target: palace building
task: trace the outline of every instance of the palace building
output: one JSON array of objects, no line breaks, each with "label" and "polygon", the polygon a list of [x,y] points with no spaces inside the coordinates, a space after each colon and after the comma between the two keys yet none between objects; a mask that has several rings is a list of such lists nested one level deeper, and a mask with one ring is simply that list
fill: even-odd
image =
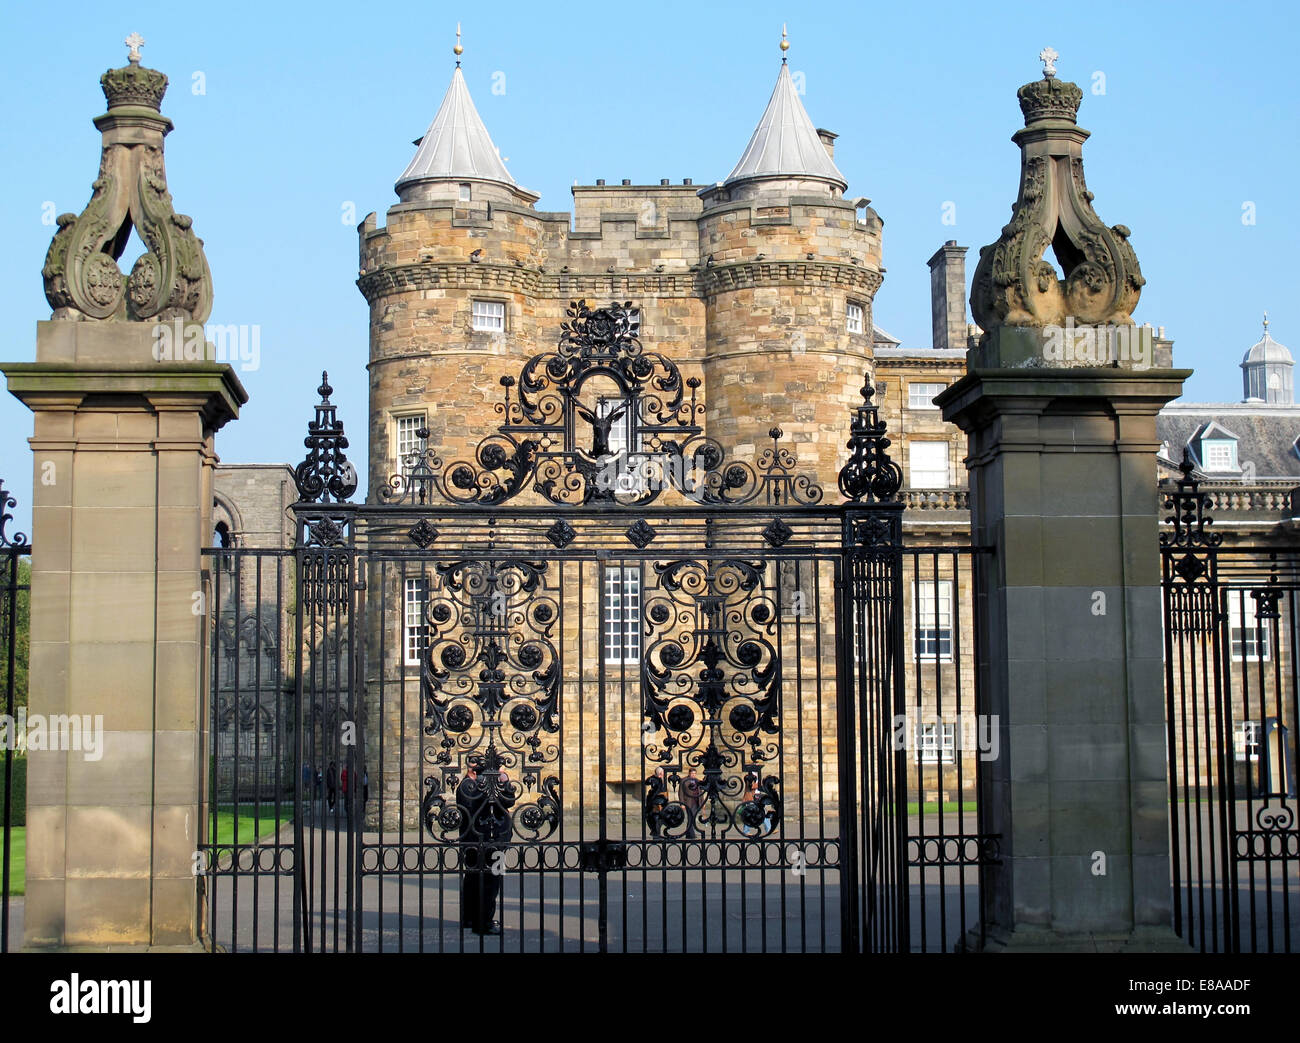
[{"label": "palace building", "polygon": [[[373,212],[359,225],[359,289],[370,307],[368,502],[399,494],[413,461],[470,459],[481,438],[501,425],[502,379],[554,343],[574,301],[628,303],[641,344],[674,360],[698,385],[704,431],[742,459],[755,460],[777,423],[802,469],[827,483],[844,461],[847,419],[865,381],[871,384],[903,475],[904,532],[912,546],[937,548],[928,571],[918,564],[903,590],[909,645],[916,653],[918,736],[926,793],[950,796],[973,785],[973,769],[958,783],[946,776],[959,759],[963,721],[945,720],[944,704],[954,690],[970,690],[970,615],[957,607],[969,597],[970,571],[937,550],[970,542],[965,435],[943,419],[933,399],[961,376],[980,329],[968,321],[965,248],[950,239],[931,256],[932,344],[906,347],[873,322],[874,298],[882,282],[882,220],[866,197],[848,195],[849,180],[834,162],[836,133],[814,126],[783,58],[772,94],[734,168],[718,182],[575,185],[573,212],[538,211],[538,196],[515,182],[475,107],[461,70],[459,52],[448,90],[395,186],[398,199],[381,224]],[[1266,329],[1244,360],[1244,402],[1219,406],[1168,405],[1159,418],[1161,474],[1173,479],[1187,447],[1226,530],[1252,536],[1289,523],[1290,490],[1300,479],[1300,412],[1292,402],[1291,357]],[[217,470],[218,545],[290,547],[293,527],[241,522],[241,509],[260,519],[285,508],[285,465],[234,465]],[[599,594],[608,655],[626,670],[640,614],[640,578],[629,569],[606,573]],[[391,594],[404,622],[387,655],[397,676],[418,670],[429,581],[413,575]],[[635,418],[623,413],[606,429],[610,452],[635,450]],[[1146,326],[1161,360],[1170,358],[1172,342]],[[602,418],[616,407],[614,391],[589,403]],[[782,588],[796,590],[800,579],[785,574]],[[231,677],[238,656],[227,648]]]}]

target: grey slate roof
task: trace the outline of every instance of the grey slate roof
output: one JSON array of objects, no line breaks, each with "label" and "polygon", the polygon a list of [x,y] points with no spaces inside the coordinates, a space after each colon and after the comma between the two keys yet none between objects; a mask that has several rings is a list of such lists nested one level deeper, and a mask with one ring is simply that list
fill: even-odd
[{"label": "grey slate roof", "polygon": [[842,189],[847,187],[846,181],[828,154],[796,91],[787,66],[783,62],[774,91],[744,153],[724,184],[753,177],[788,176],[821,178],[838,183]]},{"label": "grey slate roof", "polygon": [[1300,406],[1270,406],[1256,402],[1246,403],[1176,403],[1163,409],[1156,417],[1156,436],[1166,444],[1159,455],[1163,462],[1176,465],[1182,459],[1183,447],[1213,422],[1224,430],[1213,433],[1220,438],[1225,431],[1237,437],[1239,463],[1253,462],[1257,479],[1300,477],[1300,459],[1292,448],[1300,434]]},{"label": "grey slate roof", "polygon": [[507,170],[473,103],[460,68],[456,67],[444,99],[410,163],[395,184],[398,189],[409,183],[427,180],[479,179],[499,182],[513,187],[517,184]]}]

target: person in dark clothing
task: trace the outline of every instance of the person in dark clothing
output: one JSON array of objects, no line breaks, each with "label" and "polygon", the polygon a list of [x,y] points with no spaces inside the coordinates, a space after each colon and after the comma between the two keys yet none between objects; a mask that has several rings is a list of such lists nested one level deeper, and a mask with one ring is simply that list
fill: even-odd
[{"label": "person in dark clothing", "polygon": [[480,935],[500,935],[501,927],[495,916],[501,889],[500,853],[512,835],[512,821],[509,811],[514,802],[514,793],[507,772],[485,768],[477,762],[467,765],[466,775],[456,789],[456,802],[462,817],[460,837],[462,866],[461,927]]},{"label": "person in dark clothing", "polygon": [[336,762],[330,761],[326,773],[327,802],[329,811],[334,812],[336,800],[337,769]]},{"label": "person in dark clothing", "polygon": [[690,768],[686,778],[680,782],[680,797],[687,814],[687,828],[686,837],[693,840],[697,837],[696,823],[695,821],[703,802],[703,792],[696,775],[696,768]]},{"label": "person in dark clothing", "polygon": [[663,767],[657,767],[651,777],[646,781],[647,791],[645,802],[645,820],[650,829],[651,836],[658,839],[661,835],[662,816],[668,804],[667,789],[667,784]]},{"label": "person in dark clothing", "polygon": [[368,801],[368,769],[363,767],[362,785],[363,793],[363,807]]}]

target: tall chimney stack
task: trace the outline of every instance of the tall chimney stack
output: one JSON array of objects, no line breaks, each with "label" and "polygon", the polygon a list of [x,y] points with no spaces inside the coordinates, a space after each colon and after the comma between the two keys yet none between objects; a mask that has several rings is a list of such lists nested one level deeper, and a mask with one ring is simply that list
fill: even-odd
[{"label": "tall chimney stack", "polygon": [[967,248],[958,246],[955,240],[948,240],[928,261],[931,272],[932,340],[934,348],[960,348],[964,350],[967,346],[967,328],[964,259]]}]

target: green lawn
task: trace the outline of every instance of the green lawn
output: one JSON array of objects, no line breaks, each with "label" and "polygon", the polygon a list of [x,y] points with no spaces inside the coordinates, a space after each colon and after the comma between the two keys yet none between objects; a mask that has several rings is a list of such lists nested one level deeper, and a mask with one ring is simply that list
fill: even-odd
[{"label": "green lawn", "polygon": [[[235,836],[235,809],[233,805],[220,805],[214,811],[212,816],[215,829],[215,840],[208,841],[217,845],[248,844],[271,837],[284,825],[293,821],[292,809],[288,804],[281,804],[278,821],[274,803],[261,805],[260,810],[251,804],[240,805],[238,813],[238,837]],[[209,838],[213,835],[210,827]]]},{"label": "green lawn", "polygon": [[[977,808],[976,802],[968,801],[959,803],[954,801],[944,801],[942,809],[943,813],[975,812]],[[926,801],[922,807],[922,813],[927,814],[937,813],[939,809],[938,803],[933,801]],[[908,802],[908,814],[916,814],[919,805],[915,802]]]},{"label": "green lawn", "polygon": [[12,850],[10,856],[10,896],[16,896],[25,895],[25,827],[16,827],[11,827],[11,838]]}]

